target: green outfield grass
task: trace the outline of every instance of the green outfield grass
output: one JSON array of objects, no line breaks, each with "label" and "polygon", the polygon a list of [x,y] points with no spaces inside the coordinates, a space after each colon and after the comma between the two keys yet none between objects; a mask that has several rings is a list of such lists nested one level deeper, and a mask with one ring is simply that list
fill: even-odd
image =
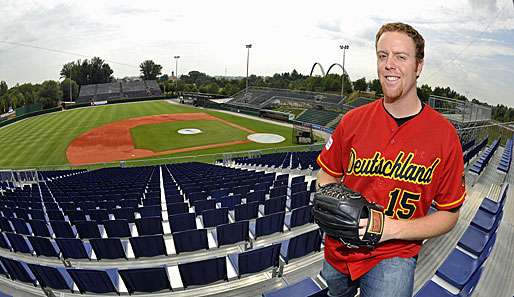
[{"label": "green outfield grass", "polygon": [[0,128],[0,168],[19,168],[67,165],[66,150],[70,142],[80,135],[96,127],[116,121],[129,118],[161,114],[204,112],[253,130],[257,132],[274,133],[284,136],[287,140],[278,144],[267,144],[251,143],[227,147],[217,148],[174,154],[169,157],[186,156],[196,154],[206,154],[292,146],[291,129],[289,128],[220,112],[179,105],[170,104],[164,101],[152,101],[135,103],[119,104],[84,108],[43,115],[31,118]]},{"label": "green outfield grass", "polygon": [[[168,150],[200,146],[227,142],[245,140],[249,133],[233,127],[218,121],[210,121],[192,120],[190,121],[183,121],[157,124],[143,125],[131,129],[132,138],[136,148],[147,149],[156,152]],[[178,131],[187,128],[195,128],[203,131],[199,134],[187,135],[179,134]]]}]

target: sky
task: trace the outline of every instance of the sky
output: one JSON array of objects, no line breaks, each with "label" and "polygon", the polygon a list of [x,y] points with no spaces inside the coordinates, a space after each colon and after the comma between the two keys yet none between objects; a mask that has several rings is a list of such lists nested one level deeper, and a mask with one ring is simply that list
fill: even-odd
[{"label": "sky", "polygon": [[343,55],[339,45],[347,44],[345,68],[353,81],[365,76],[367,80],[376,79],[375,34],[383,23],[400,21],[411,24],[424,36],[426,43],[424,68],[417,86],[426,83],[432,86],[448,86],[469,98],[475,98],[493,105],[500,104],[514,106],[514,0],[451,0],[333,1],[329,0],[313,1],[268,0],[252,1],[207,0],[203,1],[135,1],[119,0],[57,1],[1,0],[0,10],[0,80],[5,80],[9,86],[26,82],[39,83],[45,80],[57,80],[63,63],[100,56],[114,69],[114,77],[138,76],[140,62],[150,59],[163,66],[163,73],[171,74],[175,69],[174,56],[178,55],[178,75],[197,70],[212,75],[244,76],[246,72],[246,44],[253,44],[250,53],[250,74],[269,75],[295,70],[308,76],[313,63],[318,62],[327,70],[332,63],[342,63]]}]

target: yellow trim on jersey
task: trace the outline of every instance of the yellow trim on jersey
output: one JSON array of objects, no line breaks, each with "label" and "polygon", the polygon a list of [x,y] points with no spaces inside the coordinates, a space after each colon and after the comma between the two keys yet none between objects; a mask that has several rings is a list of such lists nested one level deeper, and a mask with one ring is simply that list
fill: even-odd
[{"label": "yellow trim on jersey", "polygon": [[436,206],[437,207],[441,208],[445,208],[448,207],[453,206],[463,201],[466,195],[466,192],[464,192],[462,196],[457,200],[450,203],[444,204],[440,204],[435,201],[434,202]]},{"label": "yellow trim on jersey", "polygon": [[328,167],[321,159],[321,155],[318,155],[317,161],[321,166],[325,170],[332,175],[335,175],[339,177],[343,175],[342,173],[338,173],[334,171],[329,168]]}]

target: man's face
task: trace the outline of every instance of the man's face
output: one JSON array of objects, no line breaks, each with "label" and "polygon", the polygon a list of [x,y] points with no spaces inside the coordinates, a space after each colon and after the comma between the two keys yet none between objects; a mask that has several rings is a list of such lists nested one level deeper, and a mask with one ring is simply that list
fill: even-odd
[{"label": "man's face", "polygon": [[414,41],[407,34],[400,32],[385,32],[380,37],[377,44],[377,68],[379,79],[381,84],[385,99],[391,102],[395,101],[406,96],[416,96],[416,78],[421,72],[424,61],[417,62]]}]

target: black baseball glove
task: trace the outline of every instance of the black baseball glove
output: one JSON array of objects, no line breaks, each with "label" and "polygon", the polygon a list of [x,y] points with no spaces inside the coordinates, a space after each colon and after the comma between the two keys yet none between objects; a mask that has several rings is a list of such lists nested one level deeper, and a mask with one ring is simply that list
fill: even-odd
[{"label": "black baseball glove", "polygon": [[[351,190],[340,183],[330,183],[319,188],[314,197],[313,214],[315,222],[320,226],[320,229],[330,236],[341,241],[349,248],[356,248],[363,247],[374,248],[379,241],[382,235],[384,222],[384,215],[382,211],[382,207],[376,204],[368,202],[361,194]],[[369,219],[365,231],[364,236],[359,236],[359,221],[362,219]]]}]

